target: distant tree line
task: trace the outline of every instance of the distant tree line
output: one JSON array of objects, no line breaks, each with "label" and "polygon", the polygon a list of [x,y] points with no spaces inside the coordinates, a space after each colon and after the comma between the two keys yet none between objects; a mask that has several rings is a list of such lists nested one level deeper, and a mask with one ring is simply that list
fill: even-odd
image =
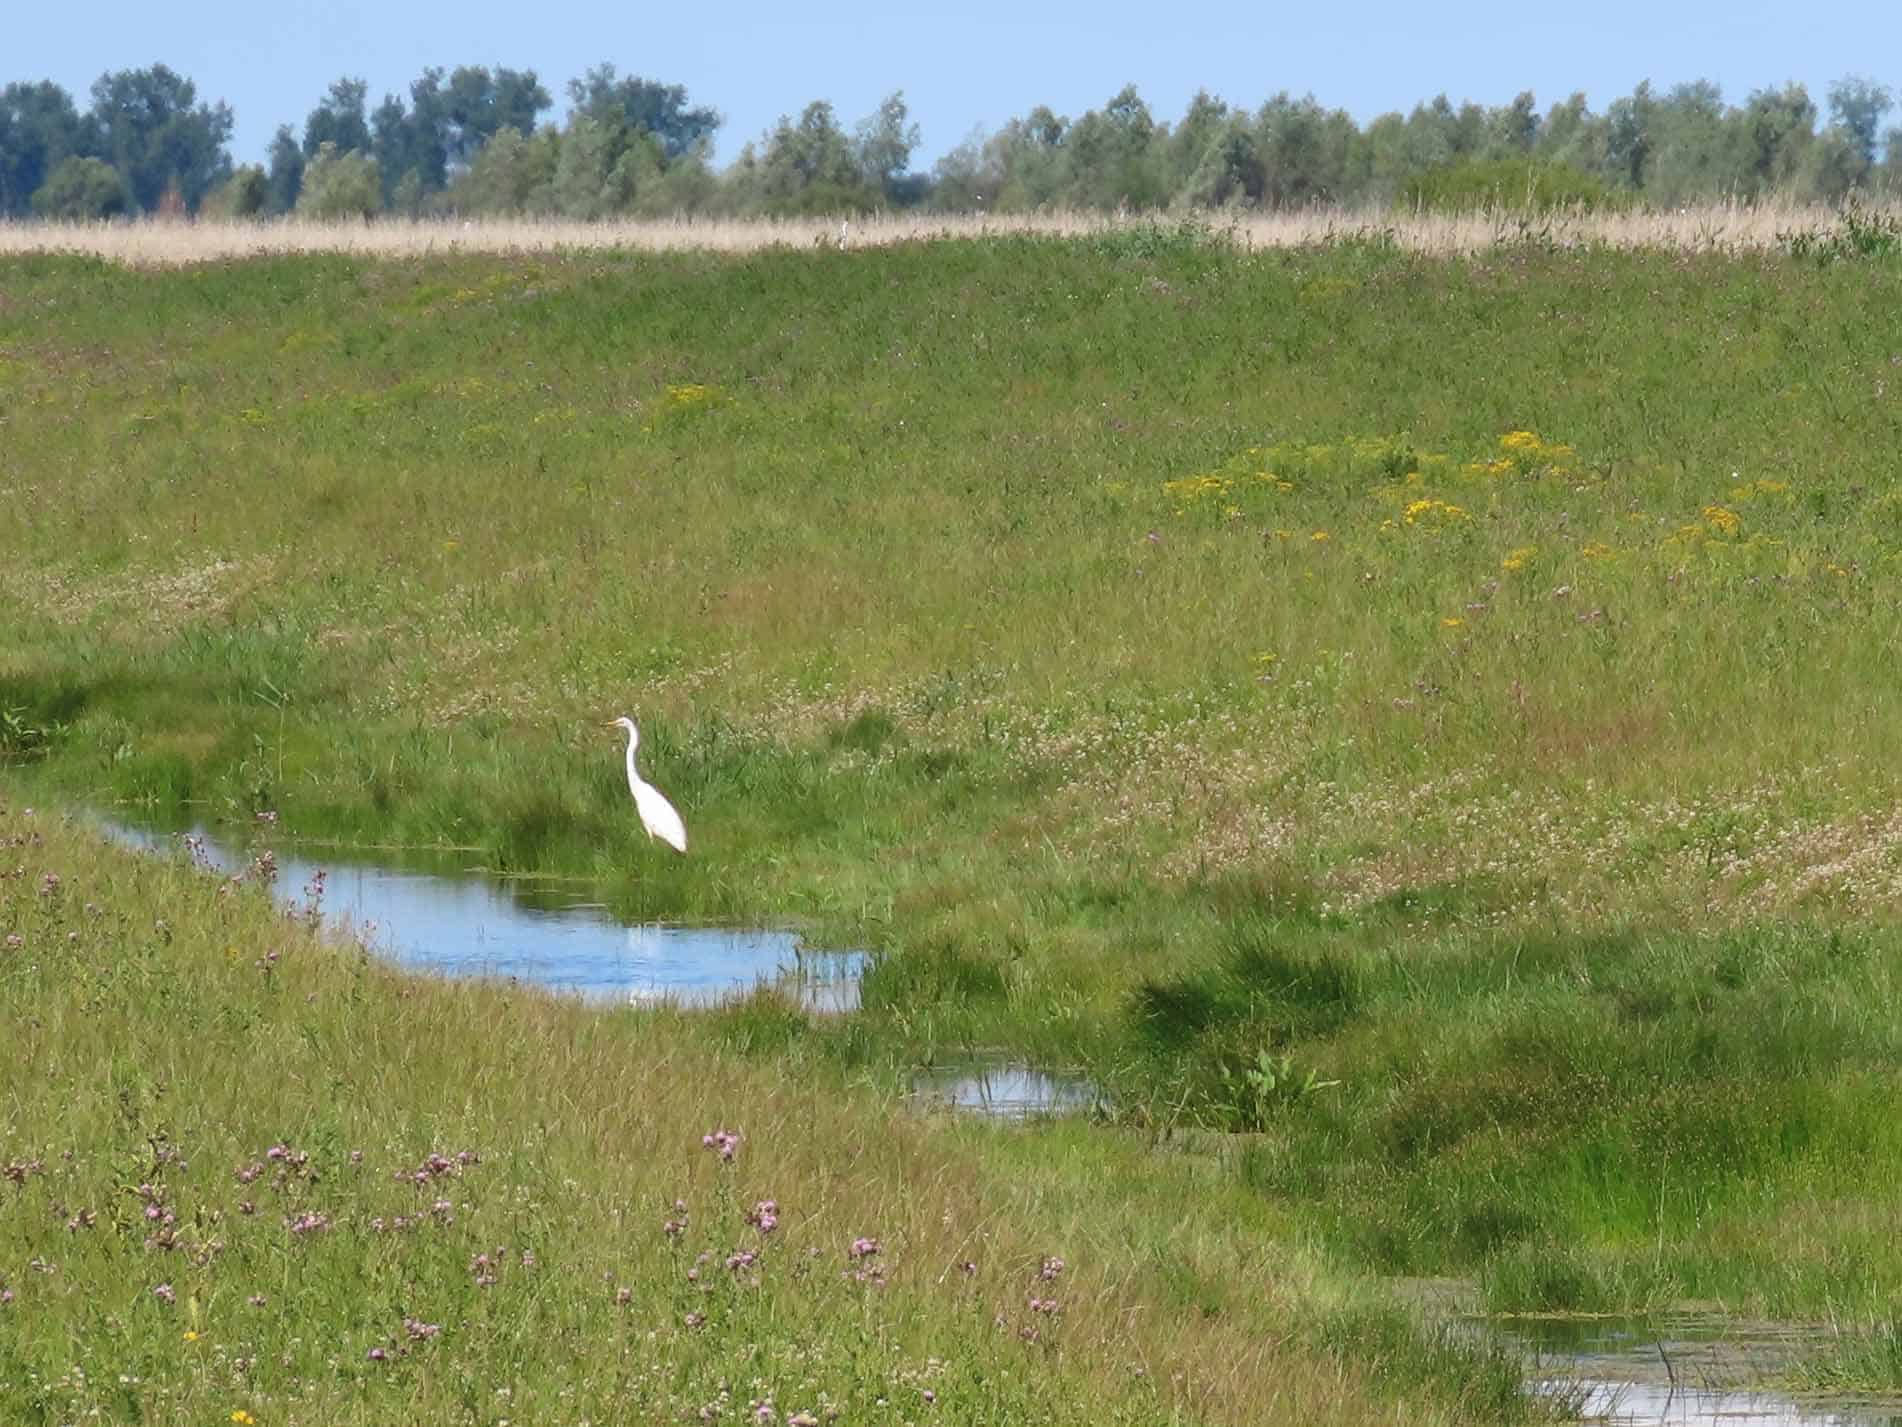
[{"label": "distant tree line", "polygon": [[1041,107],[949,152],[926,173],[911,169],[920,134],[899,92],[848,129],[824,100],[782,119],[721,170],[711,160],[721,114],[691,102],[684,87],[619,74],[606,63],[569,83],[563,121],[546,119],[555,103],[532,69],[432,68],[371,108],[367,81],[340,77],[297,127],[280,125],[262,165],[232,165],[230,108],[199,102],[193,83],[162,65],[102,75],[84,112],[53,82],[15,82],[0,90],[0,215],[87,218],[170,212],[237,216],[546,215],[588,219],[619,215],[794,215],[916,208],[939,210],[1282,208],[1324,203],[1442,207],[1648,204],[1663,207],[1716,199],[1836,201],[1855,191],[1902,193],[1902,128],[1884,127],[1895,101],[1888,87],[1854,76],[1830,84],[1821,109],[1800,83],[1757,90],[1736,106],[1707,80],[1658,91],[1647,83],[1595,113],[1579,93],[1541,112],[1529,91],[1503,106],[1453,105],[1444,95],[1360,126],[1347,113],[1283,91],[1251,110],[1199,93],[1178,122],[1158,121],[1133,86],[1074,119]]}]

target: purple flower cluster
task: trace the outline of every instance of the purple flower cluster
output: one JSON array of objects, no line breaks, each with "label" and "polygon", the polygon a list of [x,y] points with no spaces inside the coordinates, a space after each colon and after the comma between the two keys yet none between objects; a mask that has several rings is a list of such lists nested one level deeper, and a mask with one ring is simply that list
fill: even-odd
[{"label": "purple flower cluster", "polygon": [[760,1200],[746,1216],[746,1222],[754,1226],[763,1234],[770,1234],[777,1228],[779,1219],[778,1205],[774,1199]]},{"label": "purple flower cluster", "polygon": [[742,1139],[740,1132],[727,1130],[722,1127],[702,1136],[702,1146],[716,1151],[723,1162],[729,1162],[733,1160]]},{"label": "purple flower cluster", "polygon": [[286,1227],[293,1236],[302,1236],[307,1234],[326,1231],[332,1227],[331,1221],[325,1213],[314,1211],[307,1211],[293,1218],[285,1220]]},{"label": "purple flower cluster", "polygon": [[434,1152],[428,1154],[415,1170],[397,1170],[392,1177],[398,1182],[410,1182],[419,1186],[426,1185],[438,1178],[459,1173],[462,1169],[480,1162],[480,1156],[472,1150],[461,1150],[453,1158]]},{"label": "purple flower cluster", "polygon": [[412,1341],[424,1341],[436,1338],[442,1331],[441,1325],[424,1322],[414,1318],[405,1318],[403,1327]]}]

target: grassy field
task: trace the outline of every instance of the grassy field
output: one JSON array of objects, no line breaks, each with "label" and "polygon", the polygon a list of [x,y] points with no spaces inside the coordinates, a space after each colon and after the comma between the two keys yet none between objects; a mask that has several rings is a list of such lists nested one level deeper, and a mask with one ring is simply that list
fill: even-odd
[{"label": "grassy field", "polygon": [[[860,1016],[841,1026],[756,1009],[725,1027],[747,1070],[819,1094],[836,1080],[890,1088],[902,1066],[988,1047],[1088,1070],[1112,1092],[1123,1128],[1023,1136],[1031,1160],[1120,1213],[1160,1201],[1343,1274],[1463,1277],[1496,1309],[1581,1309],[1696,1300],[1894,1334],[1899,1228],[1897,905],[1902,889],[1896,589],[1902,353],[1880,315],[1902,296],[1892,230],[1878,217],[1826,238],[1735,251],[1524,241],[1447,256],[1376,236],[1281,250],[1173,228],[762,251],[289,256],[152,271],[46,254],[0,263],[0,739],[12,799],[250,822],[274,810],[281,835],[460,848],[498,868],[586,874],[628,916],[764,921],[878,951]],[[640,718],[644,769],[685,811],[694,855],[681,861],[640,837],[604,717]],[[1218,1136],[1223,1150],[1184,1196],[1176,1157],[1137,1151]],[[1858,1382],[1892,1377],[1866,1344],[1842,1359]]]},{"label": "grassy field", "polygon": [[[1131,1142],[1071,1128],[1049,1136],[906,1114],[887,1090],[796,1054],[763,1064],[732,1050],[768,1006],[701,1020],[655,1011],[597,1012],[539,997],[401,977],[280,917],[258,891],[103,847],[85,827],[4,807],[0,982],[10,1063],[0,1116],[0,1417],[9,1423],[757,1422],[1022,1423],[1509,1421],[1523,1416],[1513,1366],[1419,1336],[1396,1311],[1273,1239],[1273,1212],[1205,1156],[1157,1161]],[[1210,1211],[1188,1223],[1167,1208],[1186,1196]]]}]

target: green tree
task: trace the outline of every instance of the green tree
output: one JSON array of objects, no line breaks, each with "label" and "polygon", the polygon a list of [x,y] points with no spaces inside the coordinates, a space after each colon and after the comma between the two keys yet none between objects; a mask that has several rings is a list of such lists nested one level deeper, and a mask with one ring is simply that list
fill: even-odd
[{"label": "green tree", "polygon": [[815,101],[807,105],[796,122],[783,116],[764,142],[764,150],[755,154],[751,171],[742,175],[743,192],[758,211],[783,216],[861,212],[873,207],[878,196],[866,185],[851,141],[842,128],[829,101]]},{"label": "green tree", "polygon": [[1167,192],[1183,198],[1212,148],[1226,136],[1232,116],[1228,105],[1201,89],[1192,99],[1181,121],[1171,128],[1162,144],[1162,180]]},{"label": "green tree", "polygon": [[383,190],[375,159],[360,152],[341,153],[327,142],[309,162],[296,209],[298,216],[324,220],[373,216],[383,207]]},{"label": "green tree", "polygon": [[327,142],[339,153],[358,152],[371,153],[372,137],[365,111],[369,83],[363,79],[341,78],[332,83],[326,96],[306,118],[301,151],[307,159],[316,155]]},{"label": "green tree", "polygon": [[1531,91],[1523,91],[1508,105],[1492,111],[1488,117],[1486,151],[1494,157],[1522,156],[1531,154],[1537,143],[1540,125],[1535,96]]},{"label": "green tree", "polygon": [[78,151],[81,140],[82,121],[69,93],[49,80],[36,83],[11,83],[0,90],[0,215],[18,217],[29,213],[33,197],[54,170],[66,158]]},{"label": "green tree", "polygon": [[1666,96],[1653,104],[1648,119],[1650,146],[1645,165],[1643,188],[1651,202],[1669,206],[1718,198],[1737,190],[1740,162],[1727,151],[1731,138],[1741,132],[1728,123],[1720,87],[1710,81],[1700,80],[1673,86]]},{"label": "green tree", "polygon": [[1817,111],[1804,86],[1793,82],[1780,89],[1759,89],[1750,95],[1739,118],[1742,137],[1740,148],[1743,174],[1740,190],[1750,197],[1793,190],[1804,168],[1808,148],[1813,141]]},{"label": "green tree", "polygon": [[881,102],[877,110],[858,124],[853,145],[859,173],[865,185],[878,193],[888,202],[898,202],[905,196],[903,182],[909,169],[911,155],[919,142],[920,134],[917,124],[910,122],[902,91],[896,91]]},{"label": "green tree", "polygon": [[986,165],[993,181],[992,206],[1000,211],[1030,211],[1063,201],[1072,201],[1069,146],[1070,121],[1040,104],[1026,118],[1010,120],[985,147]]},{"label": "green tree", "polygon": [[940,158],[933,167],[930,203],[933,208],[947,212],[978,212],[994,205],[1001,184],[999,173],[992,160],[982,130],[977,130]]},{"label": "green tree", "polygon": [[450,203],[459,212],[516,215],[558,211],[554,192],[562,139],[550,128],[526,137],[512,127],[504,127],[477,153],[466,172],[453,182],[448,192]]},{"label": "green tree", "polygon": [[1831,129],[1841,134],[1853,156],[1857,183],[1875,166],[1881,121],[1893,106],[1893,96],[1888,88],[1857,76],[1848,76],[1831,84],[1828,93]]},{"label": "green tree", "polygon": [[1255,133],[1243,118],[1236,116],[1229,118],[1203,150],[1199,164],[1177,193],[1183,202],[1198,208],[1261,203],[1267,188],[1267,174],[1257,146]]},{"label": "green tree", "polygon": [[1158,131],[1150,111],[1133,84],[1125,86],[1099,111],[1090,111],[1071,125],[1063,140],[1070,166],[1068,201],[1094,207],[1143,210],[1160,206],[1168,199],[1163,183],[1163,156],[1154,149]]},{"label": "green tree", "polygon": [[1353,123],[1343,111],[1325,111],[1311,95],[1295,100],[1284,91],[1270,99],[1257,114],[1255,122],[1256,143],[1264,176],[1262,200],[1275,207],[1293,207],[1343,197]]},{"label": "green tree", "polygon": [[31,206],[34,213],[44,218],[89,221],[125,214],[132,206],[132,200],[122,176],[104,161],[93,157],[69,156],[58,164],[33,196]]},{"label": "green tree", "polygon": [[574,117],[560,139],[558,160],[552,179],[552,202],[565,217],[592,220],[628,212],[633,207],[643,178],[659,177],[659,142],[648,134],[631,132],[617,116],[600,121],[583,115]]},{"label": "green tree", "polygon": [[109,162],[122,176],[138,209],[154,211],[168,189],[175,185],[189,210],[195,211],[206,191],[229,175],[232,165],[226,148],[234,122],[230,108],[222,103],[212,106],[197,103],[194,84],[163,66],[106,73],[91,86],[92,107],[86,118],[83,151]]},{"label": "green tree", "polygon": [[238,167],[229,179],[207,194],[200,207],[201,215],[229,219],[253,218],[265,212],[269,197],[269,183],[265,170],[256,164]]},{"label": "green tree", "polygon": [[1614,101],[1607,110],[1607,166],[1616,180],[1635,190],[1642,190],[1654,145],[1652,128],[1656,103],[1649,80],[1640,82],[1631,95]]},{"label": "green tree", "polygon": [[1533,153],[1542,160],[1601,176],[1607,173],[1608,137],[1606,120],[1592,113],[1583,92],[1576,92],[1549,109],[1541,125]]},{"label": "green tree", "polygon": [[306,169],[306,159],[290,126],[286,123],[276,130],[268,155],[266,211],[273,214],[289,214],[296,206]]},{"label": "green tree", "polygon": [[723,121],[717,110],[706,107],[689,107],[687,91],[683,86],[663,84],[637,77],[617,78],[615,65],[603,63],[588,70],[583,78],[569,82],[568,91],[573,106],[571,116],[584,116],[604,125],[619,123],[634,132],[652,134],[659,142],[665,159],[671,162],[711,139]]}]

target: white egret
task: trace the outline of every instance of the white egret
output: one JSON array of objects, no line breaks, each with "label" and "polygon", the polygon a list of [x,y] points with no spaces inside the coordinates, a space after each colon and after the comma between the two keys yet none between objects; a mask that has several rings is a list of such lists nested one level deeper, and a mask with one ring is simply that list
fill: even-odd
[{"label": "white egret", "polygon": [[622,716],[603,726],[624,728],[627,734],[626,770],[628,781],[641,821],[648,834],[663,841],[683,855],[687,849],[685,828],[680,814],[659,790],[640,776],[636,767],[636,751],[639,739],[637,727],[631,718]]}]

